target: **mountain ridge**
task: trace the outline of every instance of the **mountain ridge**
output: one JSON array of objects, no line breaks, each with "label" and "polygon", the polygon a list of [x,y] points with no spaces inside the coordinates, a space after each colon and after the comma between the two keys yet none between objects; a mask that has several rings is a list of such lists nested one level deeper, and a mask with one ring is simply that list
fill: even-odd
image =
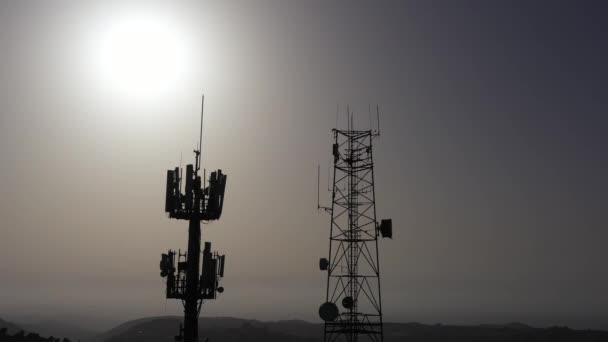
[{"label": "mountain ridge", "polygon": [[[384,324],[384,341],[389,342],[401,341],[406,338],[411,342],[458,341],[576,341],[608,341],[608,332],[597,330],[576,330],[565,327],[535,328],[519,322],[512,322],[504,324],[482,324],[469,326],[436,324],[430,325],[415,322],[405,323],[393,323],[389,322]],[[300,320],[261,321],[253,319],[244,319],[229,317],[199,317],[199,334],[201,340],[229,342],[235,341],[298,342],[318,342],[323,340],[323,323],[316,323]],[[183,318],[179,316],[159,316],[143,318],[125,322],[95,337],[89,342],[146,342],[167,341],[177,335],[179,326]]]}]

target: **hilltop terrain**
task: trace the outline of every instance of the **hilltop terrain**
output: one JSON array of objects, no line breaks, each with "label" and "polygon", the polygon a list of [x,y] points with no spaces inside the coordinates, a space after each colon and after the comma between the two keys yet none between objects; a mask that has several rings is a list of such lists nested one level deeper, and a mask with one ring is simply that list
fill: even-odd
[{"label": "hilltop terrain", "polygon": [[[386,323],[384,341],[389,342],[406,341],[411,342],[458,341],[498,341],[502,342],[537,341],[608,341],[608,331],[575,330],[565,327],[535,328],[519,323],[513,323],[502,325],[457,326],[447,325],[428,325],[416,323]],[[297,320],[268,322],[231,318],[200,318],[199,323],[201,340],[208,338],[211,342],[216,341],[228,342],[239,341],[256,341],[317,342],[323,340],[323,325],[318,323],[311,323]],[[181,318],[175,316],[148,318],[128,322],[97,336],[92,342],[158,342],[171,340],[177,333]]]},{"label": "hilltop terrain", "polygon": [[[496,325],[456,326],[452,325],[428,325],[416,323],[385,323],[385,342],[406,341],[410,342],[461,341],[533,342],[538,341],[608,341],[608,331],[576,330],[565,327],[535,328],[519,323]],[[323,340],[323,324],[296,320],[277,321],[269,322],[223,317],[216,318],[200,318],[199,323],[201,341],[207,338],[211,341],[232,342],[240,341],[289,342],[319,342]],[[126,322],[94,337],[78,338],[68,334],[65,340],[55,338],[54,341],[62,341],[103,342],[160,342],[172,341],[183,318],[176,316],[164,316],[143,318]],[[49,341],[49,335],[27,329],[23,330],[20,325],[5,321],[0,319],[0,342],[9,341]],[[67,325],[58,323],[58,328],[54,328],[50,323],[46,328],[54,331]],[[72,335],[82,331],[73,327]]]}]

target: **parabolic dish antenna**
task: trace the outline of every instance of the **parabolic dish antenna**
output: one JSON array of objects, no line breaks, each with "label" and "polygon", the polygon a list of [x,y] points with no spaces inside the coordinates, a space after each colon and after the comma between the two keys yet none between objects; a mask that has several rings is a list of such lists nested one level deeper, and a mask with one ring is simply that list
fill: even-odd
[{"label": "parabolic dish antenna", "polygon": [[333,321],[339,316],[339,312],[338,308],[334,303],[330,302],[325,302],[327,303],[322,304],[319,309],[319,314],[322,319],[327,322],[328,321]]}]

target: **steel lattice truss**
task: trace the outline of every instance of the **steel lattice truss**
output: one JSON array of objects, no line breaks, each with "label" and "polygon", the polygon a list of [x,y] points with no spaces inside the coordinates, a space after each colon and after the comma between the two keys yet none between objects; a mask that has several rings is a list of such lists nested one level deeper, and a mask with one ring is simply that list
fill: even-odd
[{"label": "steel lattice truss", "polygon": [[[334,144],[333,148],[334,160],[334,167],[331,214],[330,242],[326,301],[334,303],[342,309],[336,320],[325,322],[325,342],[342,341],[354,342],[358,340],[383,341],[378,244],[378,228],[376,217],[372,147],[372,140],[376,135],[373,131],[334,130]],[[351,301],[347,297],[352,298],[352,304],[343,305],[343,301]]]}]

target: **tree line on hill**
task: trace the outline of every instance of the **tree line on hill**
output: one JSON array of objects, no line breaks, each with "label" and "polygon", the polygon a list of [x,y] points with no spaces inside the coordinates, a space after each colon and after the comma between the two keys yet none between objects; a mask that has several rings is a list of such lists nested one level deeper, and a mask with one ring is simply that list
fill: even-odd
[{"label": "tree line on hill", "polygon": [[34,333],[25,333],[25,331],[21,330],[17,332],[13,335],[8,334],[8,328],[0,328],[0,342],[70,342],[70,340],[66,338],[60,339],[62,338],[58,338],[51,336],[46,338],[42,337],[38,334]]}]

